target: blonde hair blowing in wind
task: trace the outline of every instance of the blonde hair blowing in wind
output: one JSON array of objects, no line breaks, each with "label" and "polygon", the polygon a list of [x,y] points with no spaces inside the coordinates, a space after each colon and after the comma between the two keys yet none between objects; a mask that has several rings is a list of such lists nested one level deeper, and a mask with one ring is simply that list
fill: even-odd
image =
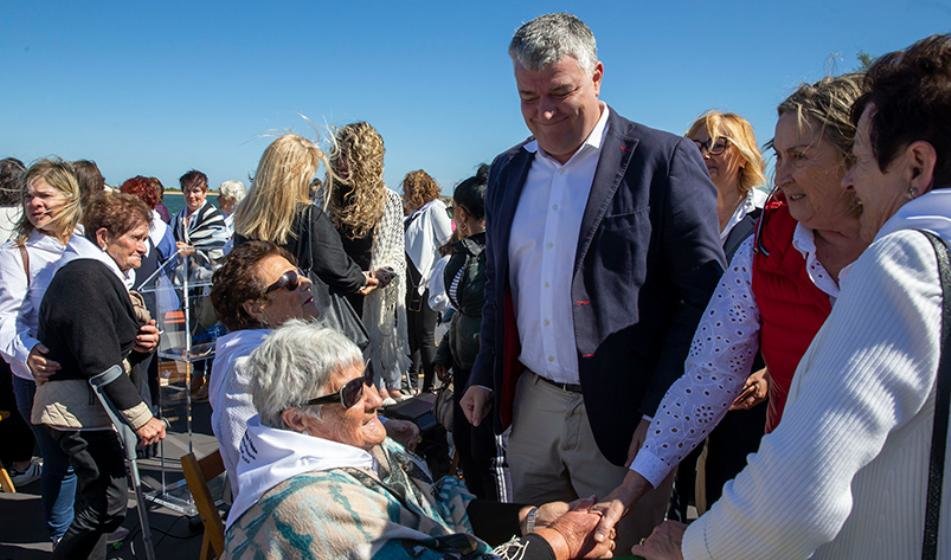
[{"label": "blonde hair blowing in wind", "polygon": [[382,218],[386,199],[386,189],[383,176],[384,144],[382,138],[373,126],[366,122],[357,122],[346,125],[339,130],[335,137],[336,149],[331,158],[332,169],[341,184],[350,189],[337,187],[337,192],[325,185],[328,212],[342,234],[354,239],[366,236]]},{"label": "blonde hair blowing in wind", "polygon": [[279,245],[285,244],[292,233],[292,227],[298,205],[310,203],[309,186],[320,162],[328,165],[327,157],[312,141],[295,134],[286,134],[273,141],[265,150],[258,165],[251,190],[235,211],[235,231],[246,238],[272,242]]},{"label": "blonde hair blowing in wind", "polygon": [[72,166],[67,162],[57,159],[40,159],[32,164],[25,172],[22,184],[22,199],[23,213],[17,225],[16,242],[22,245],[31,234],[35,228],[29,220],[25,206],[28,187],[35,181],[41,178],[48,184],[64,195],[65,199],[61,207],[57,209],[56,215],[46,227],[45,232],[65,243],[72,233],[82,217],[81,192]]}]

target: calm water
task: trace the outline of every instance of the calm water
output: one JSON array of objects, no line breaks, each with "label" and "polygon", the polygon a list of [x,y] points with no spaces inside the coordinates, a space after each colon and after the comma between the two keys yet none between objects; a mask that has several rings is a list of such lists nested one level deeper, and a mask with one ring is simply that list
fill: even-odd
[{"label": "calm water", "polygon": [[[173,216],[181,210],[184,206],[184,200],[182,194],[179,192],[174,192],[166,191],[163,198],[163,202],[168,209],[171,215]],[[209,192],[208,195],[208,199],[217,206],[217,193]]]}]

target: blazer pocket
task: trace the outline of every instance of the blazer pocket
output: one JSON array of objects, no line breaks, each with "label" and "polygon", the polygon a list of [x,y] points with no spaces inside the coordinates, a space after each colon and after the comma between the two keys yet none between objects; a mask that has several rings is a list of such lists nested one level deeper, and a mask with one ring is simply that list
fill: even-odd
[{"label": "blazer pocket", "polygon": [[643,283],[646,273],[646,261],[651,233],[649,208],[645,207],[631,212],[606,216],[602,222],[598,241],[597,250],[602,266],[609,271],[622,276],[628,281],[636,285]]}]

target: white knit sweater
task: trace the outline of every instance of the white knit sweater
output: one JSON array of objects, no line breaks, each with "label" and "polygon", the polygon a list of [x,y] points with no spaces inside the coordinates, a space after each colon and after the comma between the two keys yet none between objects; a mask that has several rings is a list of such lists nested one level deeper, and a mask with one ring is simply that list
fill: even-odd
[{"label": "white knit sweater", "polygon": [[[934,386],[939,356],[941,292],[933,249],[924,236],[909,228],[925,228],[951,242],[951,192],[936,191],[908,203],[884,227],[875,241],[853,265],[842,282],[840,298],[797,368],[781,425],[763,439],[760,448],[737,478],[725,485],[722,497],[711,510],[688,528],[683,541],[683,558],[750,559],[808,558],[911,559],[921,556],[928,460],[934,412]],[[951,559],[951,468],[945,463],[939,558]]]}]

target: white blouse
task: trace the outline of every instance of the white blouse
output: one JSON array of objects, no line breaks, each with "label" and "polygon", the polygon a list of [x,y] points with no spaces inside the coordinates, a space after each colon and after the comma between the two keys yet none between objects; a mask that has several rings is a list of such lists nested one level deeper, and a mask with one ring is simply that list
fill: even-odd
[{"label": "white blouse", "polygon": [[[744,385],[759,347],[760,315],[752,289],[753,241],[752,235],[739,247],[710,300],[695,333],[685,364],[684,374],[668,390],[651,422],[648,437],[629,468],[643,476],[654,486],[658,486],[691,450],[703,441],[724,416]],[[816,258],[815,240],[812,230],[797,224],[791,243],[805,258],[808,275],[813,284],[829,296],[833,303],[840,290],[832,276]]]},{"label": "white blouse", "polygon": [[725,241],[734,227],[748,215],[749,213],[758,208],[763,208],[768,197],[766,192],[753,188],[737,206],[730,218],[719,234],[721,241]]}]

